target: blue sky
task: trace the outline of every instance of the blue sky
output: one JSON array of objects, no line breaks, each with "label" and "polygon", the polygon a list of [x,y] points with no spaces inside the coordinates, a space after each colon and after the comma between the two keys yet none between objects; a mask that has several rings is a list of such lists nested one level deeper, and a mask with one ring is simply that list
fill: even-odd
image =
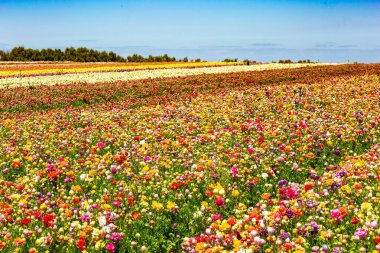
[{"label": "blue sky", "polygon": [[289,58],[293,60],[306,59],[334,62],[380,62],[380,0],[344,1],[304,1],[298,0],[284,1],[212,0],[152,1],[140,0],[132,1],[110,0],[106,1],[72,0],[58,0],[54,1],[38,0],[0,0],[0,49],[7,49],[19,45],[35,48],[59,48],[84,46],[101,50],[112,50],[124,56],[134,53],[159,55],[165,53],[178,57],[202,58],[208,60],[221,60],[225,58],[234,58],[267,61]]}]

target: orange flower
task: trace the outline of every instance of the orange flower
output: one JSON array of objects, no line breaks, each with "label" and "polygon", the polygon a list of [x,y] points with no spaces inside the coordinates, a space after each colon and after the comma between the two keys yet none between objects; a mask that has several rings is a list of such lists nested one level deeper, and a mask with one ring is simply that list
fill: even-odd
[{"label": "orange flower", "polygon": [[236,224],[236,219],[232,217],[228,219],[227,222],[230,226],[234,226],[232,225]]},{"label": "orange flower", "polygon": [[338,208],[341,214],[340,214],[342,218],[346,217],[347,213],[347,210],[343,207],[339,207],[341,208]]},{"label": "orange flower", "polygon": [[132,219],[137,220],[141,220],[141,218],[140,214],[136,211],[132,213]]},{"label": "orange flower", "polygon": [[316,156],[312,153],[310,152],[304,156],[306,156],[306,157],[310,159],[314,159],[315,157]]},{"label": "orange flower", "polygon": [[205,194],[208,198],[209,197],[213,196],[213,191],[211,189],[207,189]]},{"label": "orange flower", "polygon": [[267,200],[270,198],[271,194],[269,193],[264,193],[260,196],[264,199]]}]

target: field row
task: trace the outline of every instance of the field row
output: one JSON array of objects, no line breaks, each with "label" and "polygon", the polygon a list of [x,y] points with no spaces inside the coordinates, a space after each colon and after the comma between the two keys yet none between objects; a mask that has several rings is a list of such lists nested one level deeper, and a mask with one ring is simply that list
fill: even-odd
[{"label": "field row", "polygon": [[131,71],[145,69],[189,68],[223,66],[236,65],[240,65],[243,63],[229,62],[164,62],[156,63],[151,63],[53,63],[49,64],[29,63],[25,64],[21,63],[17,64],[6,64],[0,65],[0,76],[2,78],[15,76],[19,77],[49,75],[59,75],[73,73],[96,72],[116,72]]},{"label": "field row", "polygon": [[[269,64],[259,64],[247,66],[245,65],[230,66],[208,67],[184,68],[183,64],[179,65],[183,68],[176,68],[172,69],[168,68],[169,64],[147,66],[149,65],[128,66],[124,68],[138,69],[139,67],[143,68],[146,70],[124,71],[114,71],[109,67],[99,67],[104,69],[108,72],[91,72],[97,68],[72,69],[75,73],[58,74],[52,75],[30,76],[22,77],[24,76],[4,78],[0,79],[0,88],[9,87],[44,85],[65,84],[86,83],[111,82],[143,79],[184,76],[223,73],[255,71],[275,69],[298,68],[309,66],[319,66],[326,65],[325,63],[317,64],[284,64],[273,63]],[[162,69],[147,69],[144,68],[154,68],[153,66],[158,67]],[[36,70],[37,72],[43,70]],[[85,73],[79,73],[83,71]]]}]

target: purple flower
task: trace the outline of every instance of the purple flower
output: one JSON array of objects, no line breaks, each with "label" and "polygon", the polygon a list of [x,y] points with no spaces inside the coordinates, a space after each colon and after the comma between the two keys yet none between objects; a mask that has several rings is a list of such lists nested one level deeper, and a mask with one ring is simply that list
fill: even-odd
[{"label": "purple flower", "polygon": [[288,181],[284,179],[282,180],[281,180],[277,183],[281,186],[284,186],[288,184]]},{"label": "purple flower", "polygon": [[285,215],[289,218],[291,218],[295,216],[294,212],[290,209],[287,209],[285,213]]}]

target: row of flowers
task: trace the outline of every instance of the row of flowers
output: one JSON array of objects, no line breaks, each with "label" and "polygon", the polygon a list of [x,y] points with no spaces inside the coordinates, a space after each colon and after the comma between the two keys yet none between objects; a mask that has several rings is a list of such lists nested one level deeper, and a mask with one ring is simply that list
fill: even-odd
[{"label": "row of flowers", "polygon": [[40,64],[36,64],[30,63],[26,64],[18,63],[19,64],[0,65],[0,78],[3,78],[15,76],[24,76],[58,75],[73,73],[96,72],[112,72],[131,71],[145,69],[155,69],[178,68],[212,67],[218,66],[240,65],[243,63],[231,62],[162,62],[158,63],[62,63]]},{"label": "row of flowers", "polygon": [[[180,68],[167,69],[167,65],[153,65],[150,67],[142,65],[140,66],[133,66],[132,68],[137,69],[140,67],[147,70],[141,70],[121,72],[117,72],[113,71],[109,72],[93,72],[95,68],[85,68],[82,74],[80,69],[76,69],[74,73],[67,74],[61,73],[62,75],[33,76],[4,78],[0,79],[0,87],[9,87],[26,86],[43,85],[66,84],[71,84],[81,82],[91,83],[104,82],[109,82],[135,80],[152,78],[171,77],[208,74],[224,73],[237,72],[254,71],[274,69],[295,68],[299,68],[309,66],[316,66],[327,65],[327,63],[311,64],[284,64],[272,63],[268,64],[261,64],[246,66],[247,65],[227,66],[213,67],[191,68],[183,68],[183,64],[180,64]],[[161,69],[153,69],[160,66],[164,67]],[[126,66],[127,69],[132,67]]]},{"label": "row of flowers", "polygon": [[245,251],[260,252],[330,252],[366,251],[378,250],[379,238],[379,150],[376,144],[380,135],[379,76],[343,77],[316,83],[298,85],[274,84],[220,89],[218,93],[201,93],[190,98],[183,97],[160,104],[151,103],[138,109],[127,108],[127,101],[110,105],[106,103],[93,107],[68,108],[43,111],[2,114],[0,134],[1,139],[0,188],[0,249],[5,252],[178,252],[185,251],[196,252]]}]

